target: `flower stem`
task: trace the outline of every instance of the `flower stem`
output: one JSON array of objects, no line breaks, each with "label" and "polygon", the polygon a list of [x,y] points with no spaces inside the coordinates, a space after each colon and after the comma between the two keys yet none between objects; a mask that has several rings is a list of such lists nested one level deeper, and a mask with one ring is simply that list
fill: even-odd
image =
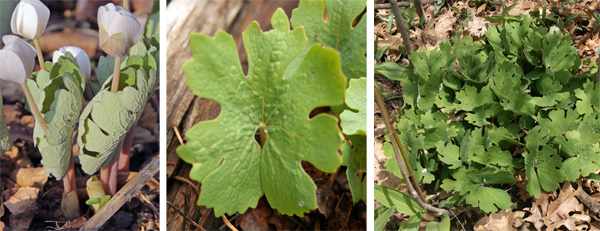
[{"label": "flower stem", "polygon": [[130,130],[126,135],[123,141],[123,145],[119,157],[118,171],[129,171],[129,166],[131,155],[131,148],[135,132],[136,126],[137,128],[137,124],[138,123],[134,124]]},{"label": "flower stem", "polygon": [[131,11],[130,9],[130,5],[129,0],[123,0],[123,7],[129,11]]},{"label": "flower stem", "polygon": [[64,192],[66,193],[70,193],[72,191],[76,190],[76,182],[74,168],[73,157],[71,154],[69,162],[70,161],[67,174],[65,176],[63,179]]},{"label": "flower stem", "polygon": [[111,92],[113,92],[113,93],[118,91],[118,89],[120,78],[120,73],[121,57],[115,57],[114,70],[111,88]]},{"label": "flower stem", "polygon": [[24,91],[32,113],[33,113],[35,119],[42,127],[45,133],[47,131],[48,127],[47,123],[46,123],[41,114],[29,89],[26,82],[21,85]]},{"label": "flower stem", "polygon": [[45,62],[44,61],[43,56],[39,42],[39,39],[37,38],[33,40],[36,47],[37,55],[40,66],[40,67],[42,70],[46,70],[45,66]]}]

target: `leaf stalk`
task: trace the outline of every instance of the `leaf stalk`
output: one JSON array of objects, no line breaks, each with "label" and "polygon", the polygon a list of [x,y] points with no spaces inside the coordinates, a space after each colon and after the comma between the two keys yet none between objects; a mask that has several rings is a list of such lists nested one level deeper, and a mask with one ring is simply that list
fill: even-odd
[{"label": "leaf stalk", "polygon": [[27,83],[23,83],[21,86],[24,91],[26,98],[29,103],[30,108],[32,113],[33,114],[35,119],[41,126],[45,133],[48,129],[48,126],[46,122],[43,118],[39,110],[27,85]]}]

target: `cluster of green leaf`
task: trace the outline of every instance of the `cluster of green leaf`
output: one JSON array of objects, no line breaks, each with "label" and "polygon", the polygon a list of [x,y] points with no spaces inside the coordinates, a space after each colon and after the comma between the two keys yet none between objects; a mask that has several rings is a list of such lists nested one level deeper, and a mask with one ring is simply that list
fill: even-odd
[{"label": "cluster of green leaf", "polygon": [[33,78],[27,80],[26,84],[28,85],[34,99],[38,99],[36,103],[48,126],[48,130],[45,133],[40,124],[36,121],[33,134],[34,142],[38,147],[42,156],[41,163],[44,165],[47,175],[53,176],[58,180],[62,179],[65,175],[67,171],[71,156],[73,131],[78,120],[82,107],[82,94],[85,88],[85,76],[80,71],[76,60],[71,53],[67,52],[67,54],[59,58],[56,63],[46,62],[46,66],[47,70],[41,70],[33,74]]},{"label": "cluster of green leaf", "polygon": [[[400,82],[403,86],[404,107],[397,121],[401,141],[408,154],[410,163],[421,184],[432,184],[454,194],[439,203],[448,209],[467,204],[478,207],[485,212],[493,212],[511,207],[513,201],[505,189],[517,181],[517,170],[525,170],[526,188],[529,195],[538,198],[542,191],[555,191],[563,181],[574,181],[600,169],[600,83],[593,82],[593,73],[580,71],[581,61],[569,35],[561,32],[558,27],[547,28],[536,24],[528,15],[517,21],[504,21],[497,26],[491,26],[481,40],[475,41],[470,37],[443,43],[436,50],[419,50],[410,56],[411,65],[405,66],[387,62],[375,65],[375,72]],[[401,178],[394,155],[386,164],[389,171]],[[387,156],[392,154],[389,148],[383,147]]]},{"label": "cluster of green leaf", "polygon": [[114,57],[108,56],[101,57],[96,72],[98,83],[89,83],[95,93],[94,97],[83,110],[79,119],[78,135],[77,139],[80,149],[80,159],[84,172],[91,174],[95,173],[100,167],[108,164],[126,134],[130,130],[140,117],[147,101],[152,94],[158,83],[158,71],[159,43],[158,36],[154,35],[150,41],[144,38],[130,49],[129,57],[122,57],[118,92],[111,92],[111,86],[114,63]]},{"label": "cluster of green leaf", "polygon": [[[189,177],[202,183],[202,188],[198,204],[214,208],[215,216],[244,212],[247,208],[256,206],[260,197],[265,195],[270,205],[283,214],[302,216],[304,212],[316,209],[316,186],[300,164],[305,160],[324,172],[334,173],[341,164],[348,165],[347,174],[354,202],[367,198],[364,178],[366,166],[366,114],[365,101],[366,95],[365,20],[361,19],[357,24],[353,24],[365,9],[366,2],[362,0],[346,1],[337,0],[321,1],[301,0],[290,21],[282,9],[276,10],[271,19],[273,30],[262,32],[256,22],[251,23],[243,34],[243,41],[248,58],[249,68],[247,76],[243,73],[233,37],[221,30],[213,37],[193,33],[189,39],[194,58],[183,66],[190,88],[196,95],[217,101],[221,106],[221,114],[214,120],[197,123],[186,135],[190,142],[177,149],[178,155],[193,166]],[[345,141],[334,116],[321,113],[309,119],[310,112],[318,107],[330,106],[335,113],[341,116],[343,131],[349,138]],[[343,158],[337,153],[342,150]],[[261,134],[257,140],[254,134]]]}]

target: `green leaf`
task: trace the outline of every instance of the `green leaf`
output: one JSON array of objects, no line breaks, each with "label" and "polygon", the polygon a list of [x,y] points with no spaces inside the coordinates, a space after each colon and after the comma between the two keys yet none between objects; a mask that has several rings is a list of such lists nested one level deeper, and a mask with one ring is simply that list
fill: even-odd
[{"label": "green leaf", "polygon": [[493,93],[490,89],[489,86],[485,86],[478,91],[476,87],[471,86],[467,86],[464,90],[456,93],[456,99],[462,103],[456,105],[456,109],[466,111],[472,111],[476,108],[492,102],[494,101],[494,97]]},{"label": "green leaf", "polygon": [[[366,121],[366,82],[366,78],[361,78],[359,79],[351,79],[349,82],[349,86],[346,91],[346,97],[345,99],[347,106],[354,110],[346,110],[340,114],[341,126],[345,135],[366,135],[367,128]],[[357,112],[352,111],[356,110]]]},{"label": "green leaf", "polygon": [[80,83],[83,79],[75,60],[69,52],[67,55],[62,57],[55,63],[46,66],[50,71],[39,71],[35,79],[28,79],[26,83],[31,90],[33,98],[36,99],[36,104],[40,110],[44,119],[48,126],[48,130],[45,133],[40,124],[36,121],[33,134],[34,142],[37,146],[42,156],[41,162],[44,166],[46,174],[60,180],[66,175],[72,154],[73,132],[82,108],[82,90],[85,84]]},{"label": "green leaf", "polygon": [[566,132],[565,136],[558,136],[554,141],[554,143],[559,145],[560,152],[570,157],[564,161],[561,168],[566,174],[565,180],[574,181],[580,177],[585,177],[594,172],[600,169],[600,143],[598,143],[599,137],[598,135],[586,134],[582,134],[577,130]]},{"label": "green leaf", "polygon": [[88,205],[92,205],[101,203],[99,202],[101,201],[97,198],[92,198],[88,199],[85,203]]},{"label": "green leaf", "polygon": [[101,207],[108,202],[111,198],[111,196],[110,195],[106,195],[99,201],[100,207]]},{"label": "green leaf", "polygon": [[448,214],[444,214],[440,217],[440,221],[431,221],[426,227],[426,231],[450,231],[450,225],[451,225],[449,216]]},{"label": "green leaf", "polygon": [[[547,73],[555,74],[561,71],[568,71],[572,68],[577,64],[576,60],[580,59],[577,53],[577,48],[571,45],[572,41],[570,35],[561,33],[557,27],[553,26],[549,31],[544,37],[543,44],[542,57],[544,65],[546,69]],[[556,79],[565,84],[567,83],[564,80],[560,79]]]},{"label": "green leaf", "polygon": [[409,219],[398,229],[401,231],[418,231],[423,218],[423,213],[421,212],[409,217]]},{"label": "green leaf", "polygon": [[393,207],[397,211],[409,215],[414,215],[425,211],[412,197],[395,189],[389,187],[378,185],[374,185],[374,198],[381,203],[387,207]]},{"label": "green leaf", "polygon": [[391,216],[393,211],[395,210],[394,207],[391,207],[386,210],[377,217],[376,218],[374,222],[374,230],[379,231],[385,230],[385,227],[389,220]]},{"label": "green leaf", "polygon": [[569,110],[565,111],[559,109],[557,110],[550,111],[548,115],[548,119],[544,118],[539,118],[539,123],[543,128],[548,130],[550,136],[564,135],[567,132],[577,128],[580,124],[580,120],[578,114],[573,110]]},{"label": "green leaf", "polygon": [[463,165],[459,158],[459,147],[449,142],[445,146],[443,141],[439,141],[437,145],[436,145],[440,160],[446,164],[451,165],[447,168],[454,169],[458,168]]},{"label": "green leaf", "polygon": [[[233,37],[220,30],[214,37],[193,33],[190,38],[191,49],[194,59],[184,64],[183,69],[188,79],[187,84],[196,95],[214,100],[221,105],[221,113],[215,120],[200,122],[187,132],[188,143],[178,148],[177,153],[185,161],[193,165],[189,178],[203,183],[198,204],[213,208],[217,217],[223,214],[243,213],[248,207],[255,207],[263,193],[271,206],[283,214],[302,216],[306,212],[316,208],[316,186],[300,164],[304,160],[325,172],[335,172],[342,162],[337,152],[342,142],[342,134],[337,126],[337,119],[327,114],[321,114],[309,119],[310,112],[317,107],[339,105],[343,103],[346,81],[341,71],[340,58],[337,51],[317,45],[312,46],[298,67],[288,66],[304,49],[306,42],[303,27],[290,31],[288,18],[280,8],[274,14],[271,20],[274,30],[262,32],[254,21],[243,34],[244,45],[248,56],[249,68],[247,77],[243,73]],[[261,130],[265,141],[262,147],[255,139],[255,133]],[[287,68],[295,68],[291,72]],[[295,182],[290,184],[282,182]]]},{"label": "green leaf", "polygon": [[12,140],[9,134],[9,131],[4,117],[3,110],[3,98],[1,92],[0,93],[0,153],[3,153],[7,151],[11,150],[12,144]]},{"label": "green leaf", "polygon": [[494,184],[505,183],[511,183],[514,181],[511,172],[488,167],[481,170],[475,169],[468,170],[464,167],[461,167],[452,177],[457,180],[444,179],[441,188],[447,191],[455,190],[465,197],[467,203],[480,208],[486,213],[498,211],[498,208],[503,209],[509,208],[512,204],[511,199],[508,193],[501,189],[485,186],[486,183]]},{"label": "green leaf", "polygon": [[79,120],[78,139],[77,139],[80,149],[80,160],[82,165],[82,169],[88,174],[94,174],[99,168],[108,164],[112,157],[118,149],[119,144],[124,138],[127,133],[140,117],[147,101],[155,89],[158,82],[157,75],[154,69],[147,73],[141,68],[136,71],[134,68],[128,67],[121,70],[121,76],[119,87],[121,90],[115,93],[111,92],[109,88],[103,88],[87,105],[81,114]]},{"label": "green leaf", "polygon": [[590,115],[593,113],[600,113],[600,82],[595,83],[590,80],[588,80],[583,86],[584,89],[575,89],[575,96],[579,99],[576,104],[576,108],[578,113],[584,115]]},{"label": "green leaf", "polygon": [[[366,1],[360,0],[301,0],[297,9],[292,12],[291,23],[294,28],[304,27],[306,35],[308,39],[304,53],[308,52],[311,46],[315,44],[321,44],[326,47],[335,49],[340,53],[343,74],[349,79],[354,79],[366,76],[366,20],[365,16],[361,16],[359,22],[353,27],[354,22],[366,8]],[[327,20],[324,19],[324,12],[327,12]]]},{"label": "green leaf", "polygon": [[547,192],[552,192],[560,187],[560,183],[564,181],[565,177],[565,173],[561,170],[562,158],[558,155],[557,150],[550,145],[544,145],[542,149],[538,151],[538,148],[530,149],[530,153],[524,151],[523,156],[525,159],[525,168],[528,181],[526,186],[528,193],[536,198],[539,198],[541,194],[540,187]]},{"label": "green leaf", "polygon": [[348,152],[344,153],[343,157],[344,163],[348,166],[346,172],[350,189],[352,194],[353,202],[355,203],[361,200],[366,201],[366,196],[367,192],[365,187],[366,185],[364,181],[366,173],[366,136],[360,135],[354,135],[352,136],[348,136],[348,138],[352,143],[352,150]]}]

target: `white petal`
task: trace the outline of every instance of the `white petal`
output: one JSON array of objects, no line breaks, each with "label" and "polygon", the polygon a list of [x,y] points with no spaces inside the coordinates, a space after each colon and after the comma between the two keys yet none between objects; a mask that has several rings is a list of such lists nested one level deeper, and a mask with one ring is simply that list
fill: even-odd
[{"label": "white petal", "polygon": [[53,62],[57,62],[60,56],[64,55],[68,52],[69,52],[75,57],[80,70],[84,76],[84,82],[87,82],[89,80],[91,73],[91,66],[89,57],[86,52],[82,49],[78,47],[74,46],[67,46],[65,47],[61,47],[57,52],[56,50],[53,54]]},{"label": "white petal", "polygon": [[54,51],[53,53],[53,57],[52,62],[55,63],[58,61],[59,57],[63,56],[65,54],[63,53],[59,50],[60,51]]},{"label": "white petal", "polygon": [[0,79],[10,81],[19,84],[23,84],[27,77],[27,73],[24,66],[19,58],[14,52],[7,50],[0,50],[0,60],[4,60],[0,64]]},{"label": "white petal", "polygon": [[17,6],[14,11],[11,20],[11,30],[15,33],[19,34],[27,38],[32,39],[39,38],[44,31],[47,25],[50,13],[48,8],[42,3],[38,0],[22,0]]}]

